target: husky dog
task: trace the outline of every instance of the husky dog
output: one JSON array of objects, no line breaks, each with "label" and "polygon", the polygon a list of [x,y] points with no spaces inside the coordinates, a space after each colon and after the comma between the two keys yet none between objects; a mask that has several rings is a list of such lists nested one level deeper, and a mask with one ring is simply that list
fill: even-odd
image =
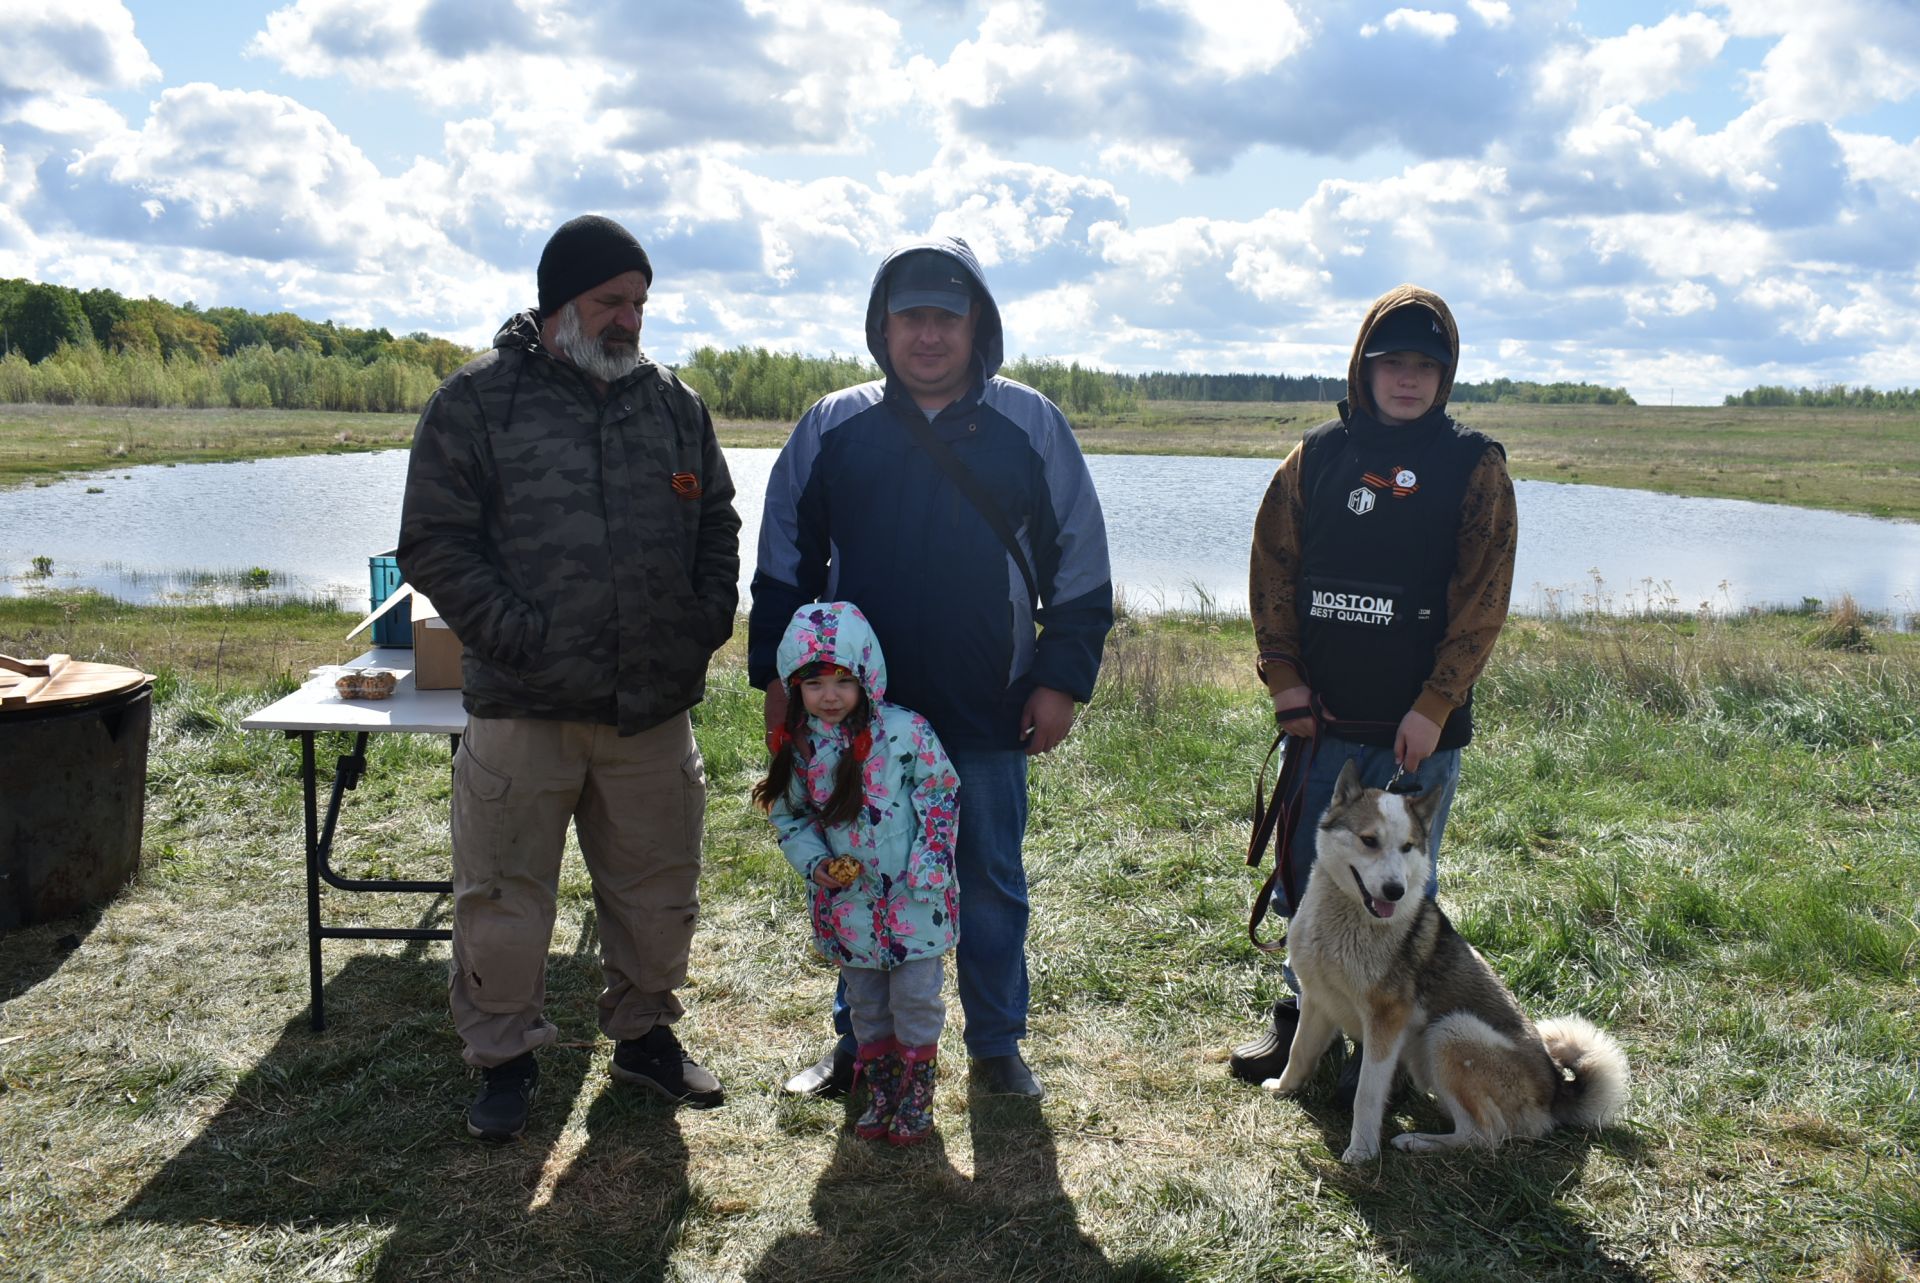
[{"label": "husky dog", "polygon": [[1430,872],[1428,836],[1439,793],[1408,797],[1361,787],[1356,766],[1348,762],[1318,829],[1316,862],[1289,933],[1289,959],[1300,986],[1300,1015],[1284,1074],[1262,1085],[1277,1095],[1300,1090],[1339,1030],[1360,1041],[1363,1051],[1350,1140],[1341,1160],[1357,1164],[1377,1157],[1385,1105],[1397,1067],[1405,1067],[1417,1089],[1431,1094],[1454,1118],[1452,1134],[1401,1133],[1391,1140],[1400,1149],[1418,1153],[1473,1144],[1493,1148],[1509,1137],[1538,1138],[1558,1125],[1602,1126],[1620,1115],[1627,1095],[1628,1064],[1616,1041],[1584,1019],[1572,1017],[1532,1024],[1509,991],[1434,902],[1421,896]]}]

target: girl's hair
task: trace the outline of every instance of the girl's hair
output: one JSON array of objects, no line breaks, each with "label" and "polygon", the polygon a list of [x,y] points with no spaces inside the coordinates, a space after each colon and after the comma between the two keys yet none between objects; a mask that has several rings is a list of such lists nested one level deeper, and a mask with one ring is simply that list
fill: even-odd
[{"label": "girl's hair", "polygon": [[[779,746],[772,751],[768,774],[752,791],[752,801],[764,811],[770,811],[777,800],[787,794],[793,780],[795,745],[804,740],[804,726],[807,715],[799,683],[832,665],[818,662],[801,667],[788,679],[789,696],[783,730],[774,734]],[[863,774],[864,756],[849,748],[836,765],[833,790],[817,814],[822,824],[830,827],[849,824],[859,817],[866,801]],[[863,686],[859,703],[842,722],[858,743],[867,733],[871,715],[871,704]]]}]

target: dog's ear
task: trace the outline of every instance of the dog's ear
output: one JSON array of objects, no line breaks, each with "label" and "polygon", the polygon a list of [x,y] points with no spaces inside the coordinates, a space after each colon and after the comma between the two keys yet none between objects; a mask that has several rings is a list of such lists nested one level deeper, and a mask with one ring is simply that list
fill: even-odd
[{"label": "dog's ear", "polygon": [[1434,818],[1439,808],[1442,792],[1439,788],[1431,788],[1407,799],[1407,807],[1410,815],[1419,826],[1422,834],[1422,846],[1426,845],[1427,836],[1431,833]]},{"label": "dog's ear", "polygon": [[1332,807],[1337,808],[1347,805],[1358,799],[1364,791],[1356,758],[1349,758],[1344,765],[1335,785],[1332,797]]}]

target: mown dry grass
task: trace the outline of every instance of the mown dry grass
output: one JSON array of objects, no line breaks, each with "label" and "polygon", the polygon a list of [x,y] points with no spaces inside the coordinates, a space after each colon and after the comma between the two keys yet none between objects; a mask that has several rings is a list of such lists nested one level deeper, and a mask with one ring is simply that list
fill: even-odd
[{"label": "mown dry grass", "polygon": [[[1613,1028],[1636,1062],[1633,1106],[1622,1126],[1480,1153],[1340,1165],[1347,1121],[1318,1091],[1281,1103],[1225,1076],[1224,1048],[1249,1030],[1278,981],[1245,940],[1244,806],[1271,720],[1248,674],[1245,620],[1126,618],[1112,641],[1102,696],[1033,779],[1033,1061],[1051,1093],[1039,1107],[974,1099],[950,1072],[937,1101],[942,1140],[919,1152],[887,1152],[851,1138],[841,1106],[781,1099],[777,1081],[820,1049],[831,974],[806,949],[798,886],[745,797],[759,766],[757,702],[729,648],[697,726],[712,780],[707,869],[684,1036],[731,1091],[723,1110],[672,1113],[611,1084],[591,1010],[598,983],[590,890],[570,860],[551,962],[551,1015],[562,1027],[527,1139],[504,1149],[469,1142],[458,1119],[472,1087],[444,1012],[444,944],[328,943],[328,1031],[307,1029],[295,756],[285,741],[236,729],[265,688],[212,685],[200,656],[218,646],[218,618],[172,619],[174,654],[202,677],[166,677],[156,723],[145,864],[137,883],[99,914],[0,937],[0,1274],[25,1279],[1309,1279],[1882,1280],[1920,1277],[1920,972],[1920,661],[1910,637],[1877,634],[1868,653],[1811,646],[1805,618],[1517,621],[1482,689],[1482,726],[1449,831],[1441,900],[1535,1012],[1579,1011]],[[350,807],[337,863],[348,873],[444,869],[447,746],[429,737],[383,737]],[[443,922],[443,902],[328,894],[333,918]],[[1389,1126],[1438,1124],[1434,1109],[1403,1098]],[[18,644],[17,604],[0,602],[0,650]],[[319,619],[285,626],[321,645],[344,629]]]}]

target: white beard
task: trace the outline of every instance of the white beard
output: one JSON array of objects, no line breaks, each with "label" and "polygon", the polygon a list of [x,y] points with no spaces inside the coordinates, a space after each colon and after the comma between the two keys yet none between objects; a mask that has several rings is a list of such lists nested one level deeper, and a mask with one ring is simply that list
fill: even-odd
[{"label": "white beard", "polygon": [[609,384],[633,371],[639,363],[640,355],[637,338],[631,347],[599,337],[585,335],[576,305],[570,301],[558,312],[554,333],[554,343],[564,357],[583,373]]}]

